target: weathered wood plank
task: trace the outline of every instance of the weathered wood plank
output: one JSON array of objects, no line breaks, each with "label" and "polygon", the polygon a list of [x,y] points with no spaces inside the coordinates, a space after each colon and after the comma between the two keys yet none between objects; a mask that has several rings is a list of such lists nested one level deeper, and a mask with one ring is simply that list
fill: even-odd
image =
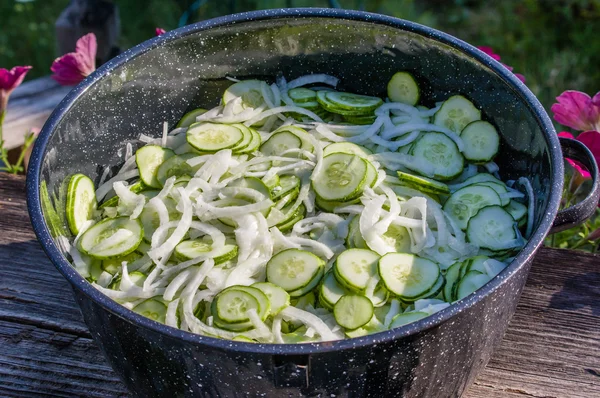
[{"label": "weathered wood plank", "polygon": [[25,134],[35,128],[40,129],[54,109],[63,98],[73,88],[61,86],[48,76],[30,81],[23,84],[14,91],[11,95],[8,106],[8,110],[3,130],[5,145],[7,149],[15,148],[23,144]]},{"label": "weathered wood plank", "polygon": [[[0,174],[0,281],[0,395],[9,397],[74,396],[102,397],[125,396],[125,389],[105,362],[99,350],[90,337],[73,300],[68,284],[47,259],[36,241],[28,220],[23,194],[24,184],[23,178]],[[571,251],[544,249],[537,256],[521,300],[501,346],[490,362],[464,396],[469,398],[565,397],[587,398],[600,396],[600,257]]]}]

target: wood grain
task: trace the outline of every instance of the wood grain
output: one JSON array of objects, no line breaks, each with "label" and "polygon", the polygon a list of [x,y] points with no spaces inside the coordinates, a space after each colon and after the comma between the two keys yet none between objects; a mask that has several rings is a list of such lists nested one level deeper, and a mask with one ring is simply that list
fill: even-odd
[{"label": "wood grain", "polygon": [[[39,246],[31,229],[26,211],[23,178],[0,174],[0,357],[0,397],[80,396],[91,397],[126,396],[126,390],[107,364],[90,336],[73,299],[68,284],[49,261]],[[537,256],[517,310],[501,345],[486,368],[465,394],[465,398],[514,398],[537,397],[583,398],[600,397],[600,256],[562,250],[544,249]]]}]

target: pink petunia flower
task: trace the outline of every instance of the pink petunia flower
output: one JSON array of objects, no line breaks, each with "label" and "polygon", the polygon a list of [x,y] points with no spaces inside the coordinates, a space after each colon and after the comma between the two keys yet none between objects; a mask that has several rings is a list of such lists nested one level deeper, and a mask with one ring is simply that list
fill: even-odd
[{"label": "pink petunia flower", "polygon": [[556,98],[558,102],[552,105],[551,110],[554,114],[554,119],[559,123],[577,130],[593,130],[600,131],[600,91],[592,98],[585,93],[573,90],[569,90],[564,92]]},{"label": "pink petunia flower", "polygon": [[[495,54],[492,48],[488,46],[478,46],[477,48],[485,53],[497,61],[500,62],[501,58],[498,54]],[[514,73],[515,76],[524,83],[526,82],[524,75],[518,73]],[[513,71],[513,67],[507,65],[503,63],[501,64],[508,69],[508,70]]]},{"label": "pink petunia flower", "polygon": [[79,83],[89,75],[96,69],[95,61],[97,50],[97,42],[94,33],[89,33],[78,40],[76,44],[76,48],[75,52],[66,54],[56,59],[50,68],[53,73],[52,78],[62,85],[75,85]]},{"label": "pink petunia flower", "polygon": [[[587,131],[580,134],[576,138],[569,132],[561,132],[557,135],[560,137],[575,139],[579,141],[585,145],[592,153],[597,163],[600,164],[600,132],[596,131]],[[588,179],[591,178],[591,175],[587,169],[580,163],[571,159],[567,159],[568,163],[579,172],[584,179]]]},{"label": "pink petunia flower", "polygon": [[30,66],[18,66],[14,67],[10,70],[4,68],[0,68],[0,114],[2,114],[7,107],[8,99],[13,90],[17,88],[21,84],[27,73],[32,67]]},{"label": "pink petunia flower", "polygon": [[158,27],[156,28],[155,29],[156,36],[159,36],[167,32],[165,31],[167,30]]}]

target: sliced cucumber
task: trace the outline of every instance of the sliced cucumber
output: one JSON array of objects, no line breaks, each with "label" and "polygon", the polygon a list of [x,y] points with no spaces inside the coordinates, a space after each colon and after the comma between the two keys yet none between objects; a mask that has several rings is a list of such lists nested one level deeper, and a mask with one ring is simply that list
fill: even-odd
[{"label": "sliced cucumber", "polygon": [[395,251],[401,253],[406,253],[410,252],[411,242],[410,234],[406,228],[402,226],[392,223],[388,228],[386,232],[381,236],[385,243],[394,248]]},{"label": "sliced cucumber", "polygon": [[79,241],[79,249],[83,252],[91,257],[99,259],[104,259],[124,256],[132,252],[138,247],[142,240],[143,236],[143,227],[139,220],[132,220],[128,217],[118,217],[103,220],[88,229],[81,237]]},{"label": "sliced cucumber", "polygon": [[[434,178],[442,180],[450,180],[461,174],[464,168],[464,158],[453,141],[444,134],[435,132],[430,132],[422,135],[413,145],[411,149],[411,153],[414,157],[418,158],[434,170]],[[421,174],[425,174],[418,164],[406,165]]]},{"label": "sliced cucumber", "polygon": [[[317,100],[320,105],[327,111],[332,113],[341,115],[346,116],[358,116],[371,115],[374,109],[378,107],[379,105],[372,107],[373,102],[371,103],[370,101],[365,105],[372,104],[366,107],[351,107],[349,110],[348,107],[342,108],[336,103],[330,100],[327,93],[335,93],[331,91],[320,90],[322,91],[317,91]],[[340,94],[348,94],[346,93],[337,93]]]},{"label": "sliced cucumber", "polygon": [[377,117],[374,115],[361,115],[357,116],[349,115],[345,115],[347,116],[343,116],[344,120],[350,123],[357,125],[370,125],[374,123]]},{"label": "sliced cucumber", "polygon": [[[295,298],[302,297],[306,296],[310,294],[315,294],[311,291],[316,288],[322,279],[324,273],[324,269],[322,266],[317,273],[307,285],[299,289],[289,292],[290,297]],[[314,298],[312,301],[315,302]]]},{"label": "sliced cucumber", "polygon": [[255,130],[251,128],[250,129],[252,136],[250,143],[243,149],[239,149],[237,150],[237,154],[245,154],[252,153],[258,150],[262,142],[262,139],[259,133]]},{"label": "sliced cucumber", "polygon": [[365,325],[370,321],[373,316],[374,311],[372,302],[366,297],[358,295],[343,295],[337,302],[334,307],[333,311],[336,322],[341,326],[347,329],[353,330]]},{"label": "sliced cucumber", "polygon": [[162,184],[157,180],[157,173],[158,169],[166,160],[175,155],[175,154],[171,149],[167,149],[157,145],[146,145],[137,150],[135,155],[136,157],[136,162],[140,175],[141,180],[149,187],[157,188],[161,188]]},{"label": "sliced cucumber", "polygon": [[449,267],[446,273],[446,283],[444,287],[443,292],[444,300],[450,303],[455,300],[452,293],[455,284],[459,281],[462,262],[456,262]]},{"label": "sliced cucumber", "polygon": [[420,296],[427,292],[434,286],[438,279],[440,274],[440,270],[438,265],[431,261],[411,254],[399,253],[388,253],[379,260],[378,270],[382,281],[390,292],[402,298],[412,298]]},{"label": "sliced cucumber", "polygon": [[524,219],[527,214],[527,207],[524,205],[514,200],[511,200],[508,205],[504,206],[505,210],[507,210],[511,215],[514,219],[516,221],[518,221]]},{"label": "sliced cucumber", "polygon": [[207,112],[207,110],[202,108],[198,108],[186,113],[180,120],[175,127],[179,128],[184,127],[188,127],[193,124],[196,123],[196,118],[201,115]]},{"label": "sliced cucumber", "polygon": [[393,102],[398,102],[414,106],[419,102],[420,96],[420,92],[419,87],[414,77],[410,73],[403,71],[394,74],[388,83],[387,88],[387,92],[389,99]]},{"label": "sliced cucumber", "polygon": [[271,303],[268,297],[262,290],[251,286],[235,285],[228,288],[229,289],[235,289],[239,291],[243,291],[252,295],[257,300],[259,304],[259,309],[256,311],[261,320],[265,321],[271,312]]},{"label": "sliced cucumber", "polygon": [[460,280],[457,291],[457,295],[456,299],[459,300],[466,297],[482,287],[490,281],[491,279],[487,274],[483,274],[479,272],[475,271],[471,271],[466,273],[464,277]]},{"label": "sliced cucumber", "polygon": [[[266,156],[280,156],[285,151],[292,149],[300,149],[302,145],[302,140],[294,134],[288,131],[281,131],[270,136],[268,140],[263,143],[260,148],[261,153]],[[287,154],[288,157],[297,157],[299,154]]]},{"label": "sliced cucumber", "polygon": [[270,193],[272,200],[276,201],[283,197],[287,195],[291,192],[295,190],[299,190],[301,180],[297,176],[291,175],[284,175],[279,178],[279,185],[271,189]]},{"label": "sliced cucumber", "polygon": [[[281,232],[285,232],[292,229],[295,224],[296,223],[304,218],[306,214],[306,207],[302,203],[295,212],[290,214],[290,217],[282,221],[276,225]],[[284,211],[286,211],[285,209],[284,207]]]},{"label": "sliced cucumber", "polygon": [[309,135],[306,130],[296,126],[290,125],[286,125],[288,126],[283,126],[274,131],[273,133],[286,132],[292,133],[298,137],[302,142],[301,149],[312,153],[314,150],[312,143],[307,137]]},{"label": "sliced cucumber", "polygon": [[290,295],[284,290],[280,287],[272,283],[266,282],[253,283],[252,287],[256,288],[262,291],[269,299],[271,307],[271,313],[274,317],[277,314],[286,307],[290,305]]},{"label": "sliced cucumber", "polygon": [[232,286],[223,290],[216,295],[213,301],[216,312],[213,313],[214,316],[227,323],[240,323],[249,321],[247,311],[254,309],[259,313],[261,310],[259,301],[255,296],[247,291],[238,289],[238,286]]},{"label": "sliced cucumber", "polygon": [[415,322],[429,316],[429,314],[424,312],[412,311],[414,312],[408,312],[399,314],[394,317],[390,325],[389,329],[392,329],[403,326],[407,324]]},{"label": "sliced cucumber", "polygon": [[266,105],[265,99],[263,97],[263,89],[265,85],[267,90],[265,90],[270,97],[271,102],[275,102],[275,98],[271,98],[272,94],[271,90],[265,82],[257,80],[246,80],[237,82],[226,89],[223,95],[222,100],[225,105],[229,102],[241,96],[241,100],[238,106],[234,107],[233,112],[236,114],[240,113],[246,109],[255,109]]},{"label": "sliced cucumber", "polygon": [[343,92],[331,91],[325,93],[326,99],[338,109],[352,111],[359,111],[364,114],[370,113],[384,103],[380,98]]},{"label": "sliced cucumber", "polygon": [[298,249],[288,249],[278,253],[271,258],[267,264],[266,269],[266,273],[267,281],[279,286],[288,292],[292,292],[302,288],[310,284],[313,280],[322,270],[324,266],[324,261],[310,252]]},{"label": "sliced cucumber", "polygon": [[187,140],[190,145],[199,151],[213,153],[224,149],[233,148],[243,140],[244,136],[240,129],[230,125],[214,123],[197,123],[189,127],[187,133]]},{"label": "sliced cucumber", "polygon": [[[147,242],[151,242],[152,236],[156,230],[160,225],[160,219],[158,214],[154,208],[149,206],[145,206],[139,218],[142,224],[144,231],[144,238]],[[165,198],[163,201],[166,207],[169,214],[169,220],[172,221],[177,220],[181,218],[181,214],[176,209],[176,202],[171,198]]]},{"label": "sliced cucumber", "polygon": [[[191,240],[185,240],[178,244],[175,249],[175,256],[182,261],[190,260],[203,255],[212,250],[212,246],[211,242],[204,239],[195,239]],[[238,246],[233,244],[225,244],[218,252],[213,255],[213,258],[216,265],[223,263],[232,259],[237,256],[238,250]]]},{"label": "sliced cucumber", "polygon": [[500,206],[489,206],[483,208],[474,216],[469,221],[467,229],[467,238],[469,242],[481,248],[492,250],[492,251],[509,249],[508,245],[515,241],[517,237],[515,230],[515,222],[512,216]]},{"label": "sliced cucumber", "polygon": [[498,195],[500,199],[500,204],[501,206],[505,206],[509,204],[511,199],[506,196],[506,195],[508,191],[507,187],[502,183],[490,182],[480,182],[472,185],[485,186],[486,186],[491,188],[495,190]]},{"label": "sliced cucumber", "polygon": [[254,136],[252,132],[249,128],[242,124],[233,124],[230,126],[237,128],[242,132],[243,138],[238,144],[231,148],[233,153],[236,154],[245,153],[245,151],[252,142]]},{"label": "sliced cucumber", "polygon": [[473,104],[473,103],[464,97],[459,95],[456,95],[449,98],[443,103],[441,108],[438,110],[434,116],[434,124],[445,127],[455,132],[460,134],[463,129],[470,123],[481,119],[481,113]]},{"label": "sliced cucumber", "polygon": [[361,292],[365,290],[371,278],[377,274],[377,264],[380,257],[378,254],[370,250],[362,249],[349,249],[339,254],[334,264],[333,273],[340,284],[353,291],[357,292]]},{"label": "sliced cucumber", "polygon": [[101,261],[101,269],[113,275],[121,272],[122,267],[122,263],[125,262],[130,263],[142,257],[142,255],[134,251],[134,252],[122,257],[107,259]]},{"label": "sliced cucumber", "polygon": [[464,230],[466,229],[470,219],[481,209],[487,206],[501,204],[500,198],[495,190],[489,187],[478,185],[469,185],[453,193],[446,202],[443,208],[447,215],[456,223],[458,227]]},{"label": "sliced cucumber", "polygon": [[347,247],[352,248],[368,249],[366,242],[360,233],[359,222],[360,216],[355,216],[349,224],[348,234],[346,239],[346,243]]},{"label": "sliced cucumber", "polygon": [[322,306],[330,310],[334,308],[333,307],[337,302],[343,295],[348,294],[348,291],[341,285],[337,281],[337,280],[332,272],[328,272],[325,276],[319,290],[319,301]]},{"label": "sliced cucumber", "polygon": [[[159,191],[146,189],[149,188],[143,183],[144,182],[140,180],[128,186],[129,190],[134,193],[142,193],[149,199],[151,198],[150,195],[156,196],[155,193],[158,194]],[[103,209],[107,207],[114,207],[118,206],[119,202],[119,197],[116,195],[104,201],[98,208]]]},{"label": "sliced cucumber", "polygon": [[338,201],[346,201],[355,198],[361,194],[366,181],[368,167],[366,161],[360,157],[352,154],[332,153],[322,159],[323,164],[321,172],[312,180],[312,186],[318,196],[325,200]]},{"label": "sliced cucumber", "polygon": [[401,184],[420,191],[428,193],[439,194],[443,194],[445,195],[451,193],[448,185],[438,181],[425,177],[418,176],[413,174],[406,173],[401,171],[396,171]]},{"label": "sliced cucumber", "polygon": [[477,120],[470,123],[462,130],[461,134],[464,144],[463,154],[466,159],[475,163],[485,163],[491,161],[497,154],[499,150],[500,137],[495,127],[488,121]]},{"label": "sliced cucumber", "polygon": [[297,104],[303,104],[312,102],[316,102],[316,92],[313,90],[301,87],[297,88],[289,89],[288,93],[289,97]]},{"label": "sliced cucumber", "polygon": [[418,300],[432,298],[438,295],[442,290],[445,284],[445,278],[441,273],[438,278],[432,287],[426,292],[416,297],[411,298],[403,297],[400,299],[405,303],[413,303]]},{"label": "sliced cucumber", "polygon": [[162,163],[158,168],[156,172],[156,179],[162,187],[169,177],[175,176],[176,178],[193,176],[199,167],[193,167],[188,164],[187,161],[188,160],[196,156],[196,155],[187,152],[186,154],[176,155],[169,158]]},{"label": "sliced cucumber", "polygon": [[167,306],[162,302],[158,300],[154,299],[148,299],[137,305],[132,310],[137,313],[153,320],[164,324],[167,310]]},{"label": "sliced cucumber", "polygon": [[338,143],[333,143],[326,146],[323,151],[323,157],[333,153],[343,153],[356,155],[362,158],[366,158],[373,153],[365,147],[349,142],[336,142]]},{"label": "sliced cucumber", "polygon": [[[263,181],[255,177],[246,177],[236,180],[227,186],[234,187],[247,188],[252,189],[264,195],[265,199],[271,198],[270,190]],[[249,202],[253,202],[252,198],[244,197],[243,193],[232,196],[235,198],[245,200]]]},{"label": "sliced cucumber", "polygon": [[66,201],[66,214],[68,226],[73,235],[78,235],[82,226],[94,217],[94,212],[97,207],[97,203],[94,183],[90,178],[82,174],[75,174],[70,179],[68,185]]},{"label": "sliced cucumber", "polygon": [[327,212],[333,212],[336,208],[350,205],[360,203],[360,197],[358,197],[349,201],[332,201],[324,200],[317,196],[315,200],[316,206],[320,209]]}]

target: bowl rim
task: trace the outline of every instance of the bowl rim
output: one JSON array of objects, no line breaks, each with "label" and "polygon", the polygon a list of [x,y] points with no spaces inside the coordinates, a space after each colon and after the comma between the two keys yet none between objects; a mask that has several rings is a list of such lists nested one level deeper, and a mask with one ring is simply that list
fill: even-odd
[{"label": "bowl rim", "polygon": [[[293,8],[289,9],[263,10],[234,14],[203,21],[174,30],[139,44],[104,64],[77,86],[66,96],[49,117],[37,139],[30,160],[26,186],[28,208],[33,229],[44,251],[65,278],[81,293],[108,312],[134,325],[169,337],[183,340],[190,343],[241,353],[292,355],[313,354],[358,348],[390,342],[431,329],[474,306],[486,297],[500,288],[531,260],[549,231],[557,213],[563,186],[563,162],[559,141],[550,118],[532,92],[504,66],[473,46],[453,36],[423,25],[384,15],[360,11],[324,8]],[[455,49],[484,65],[503,80],[523,101],[532,113],[541,129],[549,149],[552,181],[546,211],[527,244],[503,271],[475,293],[424,319],[398,328],[361,337],[327,342],[296,344],[273,344],[251,343],[208,337],[174,328],[151,320],[126,308],[103,294],[84,279],[64,257],[55,244],[43,217],[40,199],[41,167],[49,140],[64,116],[86,91],[113,70],[140,55],[164,44],[204,30],[247,22],[296,18],[319,18],[348,20],[387,26],[401,30],[411,32],[442,43]]]}]

